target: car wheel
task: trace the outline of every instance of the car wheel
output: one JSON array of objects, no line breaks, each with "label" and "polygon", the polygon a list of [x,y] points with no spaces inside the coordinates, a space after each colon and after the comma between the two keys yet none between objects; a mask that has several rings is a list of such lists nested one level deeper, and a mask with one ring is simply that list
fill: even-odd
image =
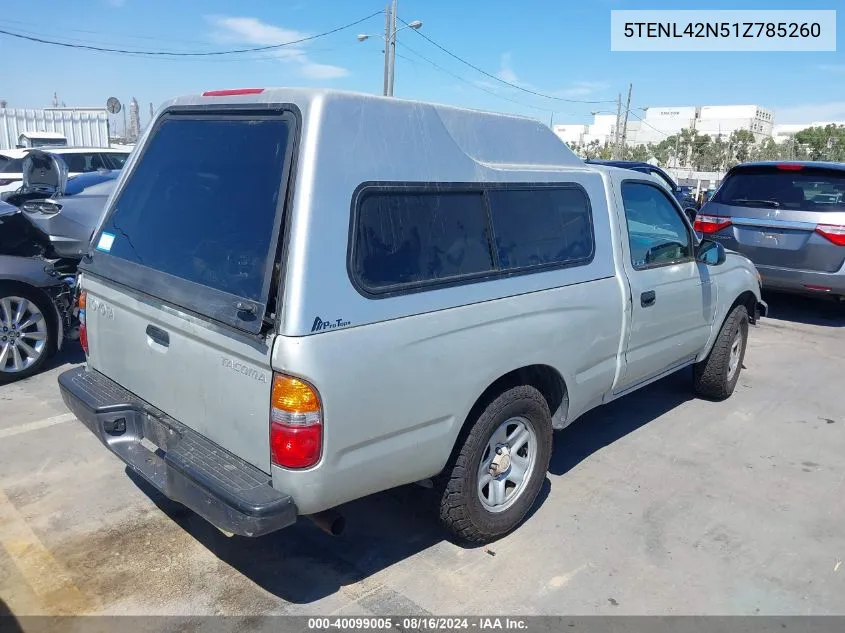
[{"label": "car wheel", "polygon": [[539,391],[529,386],[519,386],[504,392],[486,407],[476,420],[454,455],[442,481],[440,500],[440,518],[443,525],[460,539],[478,543],[488,542],[504,535],[518,526],[534,503],[545,480],[552,449],[552,424],[548,404]]},{"label": "car wheel", "polygon": [[55,350],[57,333],[50,301],[42,292],[32,287],[21,284],[7,283],[0,283],[0,383],[7,383],[33,375],[39,371],[47,359]]},{"label": "car wheel", "polygon": [[732,394],[739,379],[747,345],[749,320],[746,306],[738,305],[731,312],[721,328],[713,348],[705,359],[694,366],[694,390],[697,395],[714,400],[724,400]]}]

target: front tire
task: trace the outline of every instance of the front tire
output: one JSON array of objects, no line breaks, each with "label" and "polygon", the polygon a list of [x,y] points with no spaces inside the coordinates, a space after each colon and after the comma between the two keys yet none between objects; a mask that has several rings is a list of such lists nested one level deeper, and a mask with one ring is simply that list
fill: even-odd
[{"label": "front tire", "polygon": [[747,345],[749,321],[747,310],[744,305],[738,305],[731,312],[725,321],[712,349],[706,358],[694,366],[694,391],[698,396],[715,400],[723,400],[732,395],[740,375]]},{"label": "front tire", "polygon": [[53,307],[48,297],[38,290],[27,285],[5,282],[0,284],[0,384],[16,381],[33,375],[40,371],[47,359],[54,353],[57,343],[57,328],[51,311]]},{"label": "front tire", "polygon": [[477,543],[489,542],[506,534],[519,525],[535,501],[544,483],[551,455],[552,441],[552,423],[548,404],[539,391],[529,386],[518,386],[504,392],[486,407],[474,423],[447,469],[440,499],[440,519],[442,524],[461,540]]}]

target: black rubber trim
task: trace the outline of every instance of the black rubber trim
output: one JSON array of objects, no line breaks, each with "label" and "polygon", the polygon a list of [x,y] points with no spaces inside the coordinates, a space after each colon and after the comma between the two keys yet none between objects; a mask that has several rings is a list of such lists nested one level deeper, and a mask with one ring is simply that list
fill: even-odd
[{"label": "black rubber trim", "polygon": [[[100,440],[131,469],[167,497],[184,505],[223,530],[244,536],[260,536],[296,523],[297,510],[292,497],[273,489],[269,475],[234,455],[145,402],[102,374],[82,366],[62,373],[58,379],[63,400],[68,407]],[[158,448],[154,453],[140,442],[145,438]]]}]

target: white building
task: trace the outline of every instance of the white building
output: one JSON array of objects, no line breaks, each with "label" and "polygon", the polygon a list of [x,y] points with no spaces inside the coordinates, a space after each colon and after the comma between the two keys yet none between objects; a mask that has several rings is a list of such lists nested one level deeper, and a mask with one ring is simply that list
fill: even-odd
[{"label": "white building", "polygon": [[707,134],[713,137],[720,135],[724,137],[730,136],[732,132],[740,130],[748,130],[755,136],[755,143],[772,136],[774,114],[771,110],[754,105],[742,105],[740,106],[704,106],[700,108],[698,121],[695,127],[696,131],[701,134]]},{"label": "white building", "polygon": [[[736,105],[732,106],[664,106],[647,108],[641,122],[637,116],[629,116],[626,137],[626,145],[657,144],[666,138],[680,133],[684,129],[689,129],[701,134],[727,137],[736,130],[747,130],[753,133],[757,142],[772,135],[774,114],[771,110],[755,105]],[[596,114],[592,124],[562,124],[554,126],[554,130],[565,143],[588,144],[596,139],[601,145],[614,142],[616,127],[616,114]]]}]

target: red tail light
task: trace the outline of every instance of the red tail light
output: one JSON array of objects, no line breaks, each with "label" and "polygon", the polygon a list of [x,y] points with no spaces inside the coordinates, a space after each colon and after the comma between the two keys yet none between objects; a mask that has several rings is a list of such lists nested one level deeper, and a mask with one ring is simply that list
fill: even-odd
[{"label": "red tail light", "polygon": [[259,94],[263,92],[264,88],[248,88],[246,89],[238,89],[216,90],[206,91],[202,93],[202,96],[207,97],[212,97],[233,96],[244,95]]},{"label": "red tail light", "polygon": [[89,351],[86,322],[86,295],[85,291],[81,291],[79,295],[77,306],[78,310],[79,330],[79,340],[85,354],[88,355]]},{"label": "red tail light", "polygon": [[321,457],[322,443],[322,419],[321,402],[318,394],[312,386],[301,380],[281,374],[274,374],[271,396],[270,419],[270,438],[271,458],[273,463],[282,467],[295,469],[308,467],[317,463]]},{"label": "red tail light", "polygon": [[776,169],[787,171],[800,171],[804,169],[804,166],[800,164],[788,163],[781,163],[776,165]]},{"label": "red tail light", "polygon": [[695,231],[705,234],[712,234],[718,232],[731,225],[731,219],[726,217],[711,215],[698,214],[695,219],[694,226]]},{"label": "red tail light", "polygon": [[815,230],[819,234],[838,246],[845,246],[845,225],[818,225]]}]

